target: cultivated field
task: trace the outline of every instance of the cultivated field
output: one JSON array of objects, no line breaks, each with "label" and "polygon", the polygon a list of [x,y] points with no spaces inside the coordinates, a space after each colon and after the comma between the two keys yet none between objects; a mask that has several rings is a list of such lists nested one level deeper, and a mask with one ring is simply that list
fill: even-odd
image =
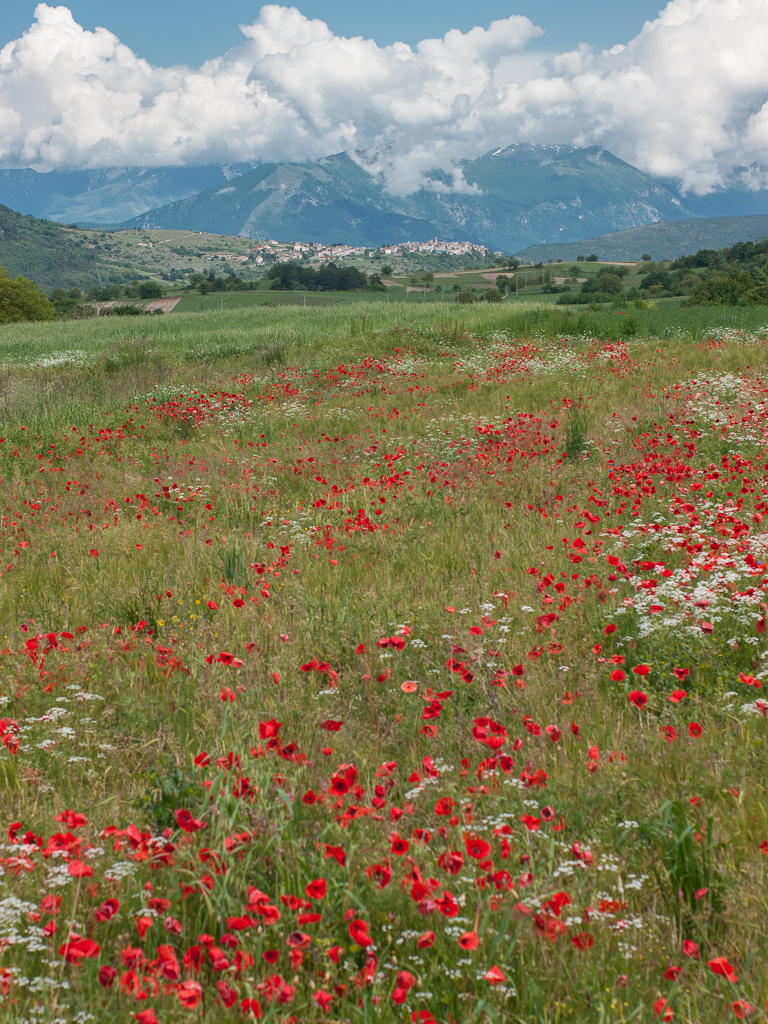
[{"label": "cultivated field", "polygon": [[248,309],[146,318],[138,326],[115,319],[4,327],[0,336],[0,787],[0,1020],[10,1022],[213,1022],[239,1020],[440,1024],[766,1020],[768,659],[768,332],[763,311],[705,309],[569,315],[532,307],[376,303],[336,309]]}]

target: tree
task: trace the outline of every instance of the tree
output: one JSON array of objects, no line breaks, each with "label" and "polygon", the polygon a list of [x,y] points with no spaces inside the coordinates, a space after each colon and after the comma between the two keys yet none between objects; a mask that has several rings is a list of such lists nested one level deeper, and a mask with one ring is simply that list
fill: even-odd
[{"label": "tree", "polygon": [[697,284],[693,288],[690,295],[690,305],[723,305],[732,306],[748,304],[766,304],[766,299],[758,294],[748,294],[754,287],[755,283],[750,274],[744,271],[726,274],[719,274]]},{"label": "tree", "polygon": [[502,301],[502,296],[500,290],[497,288],[490,288],[485,291],[484,298],[486,302],[499,303]]},{"label": "tree", "polygon": [[465,290],[458,293],[456,301],[463,304],[471,304],[477,301],[477,298],[474,291],[470,290]]},{"label": "tree", "polygon": [[596,279],[597,288],[601,291],[607,294],[616,295],[621,293],[623,289],[622,277],[617,274],[611,273],[598,275]]},{"label": "tree", "polygon": [[161,284],[156,281],[146,281],[141,283],[139,290],[139,297],[143,299],[151,299],[164,297],[165,292]]},{"label": "tree", "polygon": [[598,258],[596,254],[590,254],[590,255],[586,257],[585,261],[588,262],[598,262]]},{"label": "tree", "polygon": [[652,258],[650,254],[646,253],[645,253],[641,255],[641,260],[645,262],[651,262]]},{"label": "tree", "polygon": [[381,274],[384,276],[391,277],[393,273],[393,268],[388,264],[384,264],[381,268]]},{"label": "tree", "polygon": [[6,272],[4,268],[0,267],[0,324],[29,321],[45,321],[54,319],[54,309],[44,292],[28,279],[21,276],[13,278]]}]

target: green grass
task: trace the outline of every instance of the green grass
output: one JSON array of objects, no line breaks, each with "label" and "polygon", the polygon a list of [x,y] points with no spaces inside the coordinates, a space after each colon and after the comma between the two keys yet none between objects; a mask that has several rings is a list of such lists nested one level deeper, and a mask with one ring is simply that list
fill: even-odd
[{"label": "green grass", "polygon": [[[264,1021],[406,1023],[423,1010],[442,1024],[597,1024],[651,1021],[660,998],[687,1024],[727,1018],[734,1000],[766,1005],[766,722],[758,706],[768,650],[761,627],[764,572],[766,326],[748,309],[706,321],[699,310],[646,311],[665,338],[622,335],[618,314],[523,308],[369,303],[350,308],[250,308],[147,318],[139,326],[107,320],[9,327],[0,334],[0,642],[0,940],[0,1019],[10,1023],[98,1020],[130,1024],[152,1009],[163,1024],[243,1019],[241,1001],[256,999]],[[706,966],[723,956],[734,968],[733,982]]]}]

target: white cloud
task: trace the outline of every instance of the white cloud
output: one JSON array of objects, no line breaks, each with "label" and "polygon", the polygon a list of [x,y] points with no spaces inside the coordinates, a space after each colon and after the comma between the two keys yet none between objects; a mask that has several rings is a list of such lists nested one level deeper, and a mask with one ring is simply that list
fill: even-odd
[{"label": "white cloud", "polygon": [[[295,7],[264,6],[254,24],[241,26],[244,42],[201,68],[150,66],[105,29],[83,31],[67,8],[39,4],[30,30],[0,50],[0,165],[45,169],[125,165],[142,166],[315,159],[333,152],[369,149],[365,165],[401,194],[421,185],[425,172],[438,165],[452,173],[456,160],[518,141],[599,144],[653,175],[678,178],[686,188],[706,192],[741,165],[768,164],[768,10],[764,0],[671,0],[655,21],[647,22],[636,38],[599,55],[586,47],[548,59],[524,51],[527,43],[542,33],[529,19],[516,15],[464,33],[452,29],[443,39],[423,40],[414,50],[402,43],[380,48],[372,39],[336,37],[323,21],[306,19]],[[766,180],[759,170],[747,177],[754,187]],[[458,175],[454,187],[467,188]]]}]

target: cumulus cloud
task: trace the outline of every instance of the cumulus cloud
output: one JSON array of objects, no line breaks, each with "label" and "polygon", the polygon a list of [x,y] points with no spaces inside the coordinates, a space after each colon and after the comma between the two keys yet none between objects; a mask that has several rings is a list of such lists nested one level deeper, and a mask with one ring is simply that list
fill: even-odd
[{"label": "cumulus cloud", "polygon": [[[105,29],[83,31],[66,7],[39,4],[30,30],[0,50],[0,166],[43,170],[87,167],[192,165],[213,162],[308,160],[345,150],[366,153],[359,159],[393,191],[403,194],[423,185],[431,168],[443,167],[458,190],[467,188],[455,166],[458,160],[518,141],[601,145],[653,175],[677,179],[687,189],[704,193],[733,175],[735,168],[768,163],[768,11],[763,0],[674,0],[632,40],[597,55],[586,44],[569,53],[547,57],[524,50],[542,31],[527,18],[516,15],[464,33],[452,29],[441,39],[425,39],[414,49],[402,43],[381,47],[369,39],[336,37],[322,20],[305,18],[296,7],[264,6],[254,24],[240,26],[244,42],[199,68],[151,66]],[[756,165],[742,175],[751,188],[765,185],[765,173]]]}]

